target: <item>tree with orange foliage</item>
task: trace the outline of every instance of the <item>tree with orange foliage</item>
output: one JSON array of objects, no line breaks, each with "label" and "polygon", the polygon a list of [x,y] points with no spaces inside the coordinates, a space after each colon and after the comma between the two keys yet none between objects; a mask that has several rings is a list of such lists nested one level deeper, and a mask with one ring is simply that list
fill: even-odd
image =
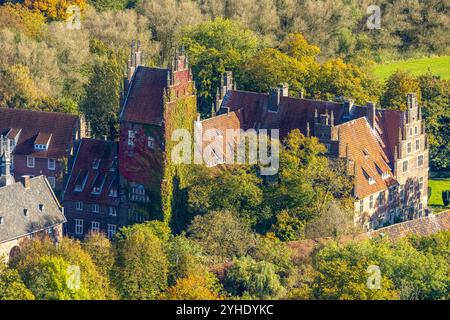
[{"label": "tree with orange foliage", "polygon": [[161,296],[161,299],[172,300],[220,300],[222,299],[219,294],[219,287],[217,278],[211,274],[201,275],[189,274],[187,277],[178,279],[175,285],[169,288],[166,293]]},{"label": "tree with orange foliage", "polygon": [[23,5],[27,7],[32,10],[37,10],[46,16],[49,21],[62,20],[67,20],[72,14],[68,10],[71,6],[75,6],[79,8],[80,12],[82,12],[86,5],[86,0],[24,0]]}]

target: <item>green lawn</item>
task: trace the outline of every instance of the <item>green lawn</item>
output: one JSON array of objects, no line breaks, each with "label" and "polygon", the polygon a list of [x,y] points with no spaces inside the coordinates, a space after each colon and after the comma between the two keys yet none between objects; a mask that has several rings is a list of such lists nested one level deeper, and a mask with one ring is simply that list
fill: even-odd
[{"label": "green lawn", "polygon": [[431,196],[429,200],[429,205],[432,206],[437,206],[442,207],[444,206],[442,198],[442,191],[445,190],[450,190],[450,178],[433,178],[429,180],[429,187],[431,187]]},{"label": "green lawn", "polygon": [[397,70],[406,71],[410,72],[415,75],[420,75],[426,73],[430,70],[433,74],[441,76],[442,79],[450,80],[450,56],[437,56],[439,57],[434,57],[415,59],[400,61],[392,62],[384,64],[380,64],[376,65],[374,69],[374,73],[379,79],[383,81],[389,77],[393,73]]}]

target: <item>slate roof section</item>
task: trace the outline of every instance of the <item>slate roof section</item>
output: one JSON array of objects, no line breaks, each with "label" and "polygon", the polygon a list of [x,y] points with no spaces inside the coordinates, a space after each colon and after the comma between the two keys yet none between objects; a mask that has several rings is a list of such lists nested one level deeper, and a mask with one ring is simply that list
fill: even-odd
[{"label": "slate roof section", "polygon": [[164,91],[167,87],[168,69],[152,68],[141,66],[138,67],[132,79],[131,86],[122,111],[120,119],[123,120],[137,123],[155,125],[160,125],[163,119]]},{"label": "slate roof section", "polygon": [[118,143],[112,141],[98,140],[87,138],[83,138],[76,153],[75,159],[67,185],[63,196],[65,201],[80,201],[88,203],[95,203],[113,206],[117,206],[119,202],[119,197],[110,196],[111,189],[118,192],[119,186],[119,176],[117,164]]},{"label": "slate roof section", "polygon": [[[0,215],[3,219],[3,223],[0,226],[0,243],[23,237],[66,222],[63,210],[52,190],[47,180],[44,176],[39,176],[30,179],[30,188],[26,190],[21,182],[17,182],[13,184],[0,188]],[[25,215],[24,209],[28,209],[28,216]],[[43,211],[40,210],[40,205],[43,205]]]},{"label": "slate roof section", "polygon": [[[335,127],[338,132],[340,147],[340,157],[345,157],[348,149],[348,157],[356,164],[355,189],[356,196],[361,199],[375,193],[386,189],[396,183],[390,164],[390,160],[386,155],[375,130],[369,124],[366,117],[362,117],[357,119],[349,121]],[[383,174],[389,174],[384,180]],[[349,168],[350,172],[354,168]],[[373,179],[371,183],[368,179]]]},{"label": "slate roof section", "polygon": [[409,235],[424,236],[429,236],[442,231],[446,231],[450,230],[450,211],[446,211],[438,214],[431,214],[425,217],[420,218],[396,224],[383,228],[372,231],[367,234],[370,238],[376,237],[382,234],[386,235],[390,239],[394,240],[399,239],[405,237]]},{"label": "slate roof section", "polygon": [[[75,137],[75,133],[80,121],[78,116],[69,114],[16,109],[6,108],[0,108],[0,135],[8,135],[8,137],[18,137],[17,145],[14,151],[14,155],[27,155],[39,158],[50,158],[59,159],[64,158],[71,147]],[[47,140],[51,134],[51,139],[47,150],[35,151],[34,146],[36,140],[41,141]]]}]

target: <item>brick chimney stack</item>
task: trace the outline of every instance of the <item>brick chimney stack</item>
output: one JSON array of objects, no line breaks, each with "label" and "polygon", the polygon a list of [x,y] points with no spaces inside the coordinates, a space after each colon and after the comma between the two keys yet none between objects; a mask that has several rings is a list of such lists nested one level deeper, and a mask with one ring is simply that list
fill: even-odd
[{"label": "brick chimney stack", "polygon": [[30,189],[31,185],[30,179],[31,179],[29,175],[23,175],[25,176],[21,176],[21,181],[25,189]]}]

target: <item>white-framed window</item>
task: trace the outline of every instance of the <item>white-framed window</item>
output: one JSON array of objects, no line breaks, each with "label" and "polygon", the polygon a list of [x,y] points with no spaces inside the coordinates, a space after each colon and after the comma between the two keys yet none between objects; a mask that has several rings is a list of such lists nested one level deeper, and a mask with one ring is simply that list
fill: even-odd
[{"label": "white-framed window", "polygon": [[155,139],[152,137],[148,137],[148,142],[147,140],[148,146],[150,149],[154,149],[155,145]]},{"label": "white-framed window", "polygon": [[76,210],[78,211],[82,211],[83,209],[83,203],[81,201],[77,201],[76,204]]},{"label": "white-framed window", "polygon": [[418,133],[418,128],[419,127],[415,126],[414,131],[415,131],[415,135],[419,134]]},{"label": "white-framed window", "polygon": [[149,198],[146,194],[146,192],[144,186],[140,185],[131,188],[131,193],[130,197],[132,201],[143,202],[149,202]]},{"label": "white-framed window", "polygon": [[364,199],[361,199],[359,205],[360,206],[359,209],[360,213],[363,213],[364,211]]},{"label": "white-framed window", "polygon": [[412,145],[410,141],[407,145],[407,152],[408,154],[412,152]]},{"label": "white-framed window", "polygon": [[48,180],[50,185],[51,185],[52,188],[55,188],[56,181],[55,177],[52,177],[51,176],[47,177]]},{"label": "white-framed window", "polygon": [[376,184],[375,183],[375,181],[374,177],[369,177],[368,181],[370,185]]},{"label": "white-framed window", "polygon": [[78,235],[82,235],[83,233],[83,220],[81,219],[75,219],[75,234]]},{"label": "white-framed window", "polygon": [[98,204],[92,204],[92,212],[95,213],[99,213],[100,209]]},{"label": "white-framed window", "polygon": [[419,215],[420,217],[423,216],[423,204],[421,203],[419,203],[419,208],[418,212],[419,210]]},{"label": "white-framed window", "polygon": [[416,143],[416,151],[420,149],[420,139],[417,139],[415,143]]},{"label": "white-framed window", "polygon": [[56,166],[56,160],[54,159],[50,159],[49,157],[48,162],[48,169],[51,170],[55,170]]},{"label": "white-framed window", "polygon": [[112,239],[117,231],[117,226],[112,224],[108,224],[107,233],[109,239]]},{"label": "white-framed window", "polygon": [[418,166],[418,167],[422,167],[424,162],[424,157],[425,156],[422,155],[418,156],[418,162],[417,160]]},{"label": "white-framed window", "polygon": [[403,169],[402,167],[404,173],[405,172],[408,170],[408,161],[403,161],[403,165],[402,163]]},{"label": "white-framed window", "polygon": [[115,189],[110,189],[109,194],[107,194],[111,197],[118,197],[118,191]]},{"label": "white-framed window", "polygon": [[30,168],[34,168],[35,166],[35,158],[30,156],[27,156],[27,167]]},{"label": "white-framed window", "polygon": [[98,233],[100,230],[100,223],[95,221],[92,221],[91,224],[91,232],[94,233]]},{"label": "white-framed window", "polygon": [[109,215],[112,216],[117,216],[117,209],[114,207],[109,207],[108,210]]},{"label": "white-framed window", "polygon": [[369,207],[371,210],[374,206],[374,197],[372,194],[369,199]]},{"label": "white-framed window", "polygon": [[128,130],[128,145],[133,147],[136,144],[134,143],[135,137],[135,131],[133,130]]},{"label": "white-framed window", "polygon": [[421,177],[419,179],[419,190],[422,190],[424,186],[424,179],[425,178]]}]

